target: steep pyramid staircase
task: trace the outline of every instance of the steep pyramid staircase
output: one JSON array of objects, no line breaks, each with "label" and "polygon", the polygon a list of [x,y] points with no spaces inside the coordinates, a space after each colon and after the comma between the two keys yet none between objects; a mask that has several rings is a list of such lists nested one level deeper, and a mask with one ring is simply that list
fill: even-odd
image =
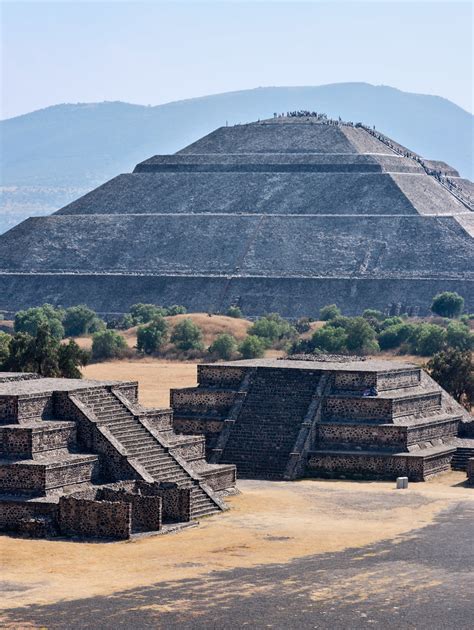
[{"label": "steep pyramid staircase", "polygon": [[106,426],[118,442],[125,448],[128,455],[138,461],[155,480],[161,482],[174,482],[181,488],[191,488],[191,519],[219,512],[222,508],[222,504],[208,487],[204,488],[202,483],[193,477],[190,471],[163,444],[157,432],[151,432],[117,395],[112,391],[105,389],[98,389],[79,394],[80,399],[95,415],[99,424]]}]

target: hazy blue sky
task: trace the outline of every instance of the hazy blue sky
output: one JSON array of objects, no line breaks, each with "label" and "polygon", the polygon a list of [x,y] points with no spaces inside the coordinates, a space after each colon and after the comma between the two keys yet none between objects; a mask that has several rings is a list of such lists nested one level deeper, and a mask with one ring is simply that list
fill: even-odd
[{"label": "hazy blue sky", "polygon": [[1,65],[2,117],[9,117],[57,103],[120,100],[143,104],[155,104],[214,93],[264,86],[311,85],[350,81],[389,85],[408,91],[441,95],[472,111],[473,6],[471,2],[356,2],[232,2],[224,0],[204,3],[195,1],[153,2],[120,1],[100,2],[62,0],[58,2],[15,2],[2,1],[2,61]]}]

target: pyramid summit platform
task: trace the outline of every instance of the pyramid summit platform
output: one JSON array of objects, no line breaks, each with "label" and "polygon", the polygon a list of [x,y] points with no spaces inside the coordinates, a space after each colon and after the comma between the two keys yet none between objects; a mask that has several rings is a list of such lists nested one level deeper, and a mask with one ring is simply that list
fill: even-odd
[{"label": "pyramid summit platform", "polygon": [[447,164],[424,159],[370,128],[314,116],[282,116],[249,124],[222,127],[175,154],[153,157],[138,164],[132,173],[120,175],[50,216],[30,218],[0,237],[0,310],[12,311],[46,302],[67,306],[83,302],[101,313],[123,313],[134,303],[182,304],[192,311],[224,312],[232,304],[239,304],[246,315],[255,316],[274,310],[289,318],[315,314],[322,305],[335,302],[349,315],[370,307],[393,313],[401,310],[421,314],[427,312],[434,294],[448,289],[464,295],[468,310],[474,310],[473,185]]}]

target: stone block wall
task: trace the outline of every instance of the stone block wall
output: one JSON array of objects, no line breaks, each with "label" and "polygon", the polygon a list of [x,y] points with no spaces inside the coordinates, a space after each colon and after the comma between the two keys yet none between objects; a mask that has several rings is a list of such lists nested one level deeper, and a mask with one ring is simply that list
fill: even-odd
[{"label": "stone block wall", "polygon": [[407,415],[414,415],[420,417],[424,416],[427,412],[439,410],[441,403],[441,392],[435,392],[419,395],[419,396],[403,399],[394,399],[392,405],[392,411],[393,417],[399,417]]},{"label": "stone block wall", "polygon": [[467,481],[468,485],[473,486],[474,486],[474,458],[470,458],[468,461],[467,466]]},{"label": "stone block wall", "polygon": [[18,531],[21,521],[38,518],[49,518],[54,524],[57,520],[58,512],[58,505],[53,502],[44,502],[24,501],[11,499],[0,502],[0,531]]},{"label": "stone block wall", "polygon": [[176,413],[189,413],[204,414],[208,416],[215,416],[219,417],[224,416],[228,413],[239,395],[237,392],[225,389],[221,390],[216,390],[198,387],[199,388],[187,388],[171,390],[171,404]]},{"label": "stone block wall", "polygon": [[162,496],[145,495],[139,494],[122,489],[103,488],[98,490],[96,498],[101,501],[118,502],[124,502],[131,505],[131,526],[133,532],[143,531],[159,531],[162,527]]},{"label": "stone block wall", "polygon": [[49,393],[44,394],[32,394],[19,396],[17,402],[17,422],[20,423],[40,419],[53,419],[54,417],[53,394]]},{"label": "stone block wall", "polygon": [[383,422],[390,422],[392,415],[392,405],[389,399],[375,398],[351,397],[347,398],[334,396],[331,396],[326,398],[323,404],[323,420],[343,419],[350,420],[371,420]]},{"label": "stone block wall", "polygon": [[210,365],[198,365],[197,370],[198,382],[200,386],[207,387],[213,387],[227,389],[238,389],[239,386],[245,375],[246,369],[245,367]]},{"label": "stone block wall", "polygon": [[372,455],[352,453],[348,454],[333,452],[331,455],[312,453],[308,459],[307,474],[314,474],[319,477],[336,477],[380,479],[394,479],[398,476],[406,476],[412,481],[421,481],[425,479],[424,457],[409,457]]},{"label": "stone block wall", "polygon": [[99,501],[95,499],[79,498],[72,496],[62,496],[59,500],[59,512],[58,519],[60,532],[65,535],[70,536],[123,539],[128,539],[132,531],[132,507],[130,503],[122,502]]},{"label": "stone block wall", "polygon": [[0,467],[0,486],[3,492],[15,494],[20,493],[31,496],[44,494],[46,486],[46,467],[39,465],[35,466],[19,464],[2,464]]},{"label": "stone block wall", "polygon": [[17,416],[17,397],[13,396],[0,396],[0,423],[16,422]]},{"label": "stone block wall", "polygon": [[67,449],[75,444],[76,432],[74,423],[58,423],[58,427],[54,427],[45,423],[45,428],[39,427],[35,428],[19,425],[12,427],[0,427],[0,450],[3,457],[27,458],[28,459],[34,458],[39,453],[60,449]]}]

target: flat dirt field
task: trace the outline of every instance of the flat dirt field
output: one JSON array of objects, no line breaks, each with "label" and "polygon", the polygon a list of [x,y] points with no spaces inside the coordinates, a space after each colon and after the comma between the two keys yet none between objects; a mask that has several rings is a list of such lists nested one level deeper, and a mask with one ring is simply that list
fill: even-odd
[{"label": "flat dirt field", "polygon": [[171,388],[190,387],[197,385],[197,363],[173,362],[149,358],[133,360],[113,361],[92,364],[83,368],[82,372],[85,377],[93,379],[118,380],[131,380],[139,382],[139,389],[140,403],[147,407],[169,407],[169,392]]},{"label": "flat dirt field", "polygon": [[[92,614],[95,598],[99,598],[108,614],[127,597],[133,597],[133,606],[127,605],[127,615],[153,612],[154,623],[120,623],[119,610],[105,627],[170,627],[162,624],[161,614],[183,613],[190,610],[190,600],[186,601],[187,584],[203,587],[210,581],[224,580],[217,592],[211,588],[204,598],[224,597],[223,589],[228,589],[227,597],[246,599],[260,594],[249,573],[246,580],[235,579],[235,569],[261,571],[266,566],[277,572],[296,559],[332,557],[327,555],[350,549],[354,556],[350,568],[362,572],[364,562],[375,556],[366,546],[385,541],[396,544],[413,539],[414,532],[427,531],[440,514],[459,505],[474,507],[474,491],[461,485],[466,476],[462,473],[448,473],[427,483],[413,484],[405,491],[395,491],[393,483],[305,480],[298,482],[244,481],[239,484],[242,494],[227,498],[232,510],[202,520],[199,526],[170,535],[141,537],[128,542],[75,542],[63,540],[32,540],[0,536],[0,551],[3,592],[3,611],[0,623],[2,628],[49,627],[53,628],[102,627],[94,624]],[[344,590],[365,589],[367,577],[362,576],[358,582],[333,584],[328,593],[327,576],[321,575],[319,585],[310,582],[312,600],[330,601]],[[62,622],[40,623],[42,609],[46,613],[58,604],[65,613],[75,600],[82,600],[83,625],[77,625],[65,614]],[[417,578],[422,567],[415,568],[413,576],[395,575],[377,582],[377,593]],[[302,587],[298,579],[277,586],[288,592]],[[157,595],[146,595],[150,587],[164,589],[166,606]],[[173,597],[173,584],[181,588],[179,597]],[[265,588],[276,586],[270,577]],[[227,574],[233,579],[224,587]],[[376,583],[372,580],[370,586],[373,592]]]}]

